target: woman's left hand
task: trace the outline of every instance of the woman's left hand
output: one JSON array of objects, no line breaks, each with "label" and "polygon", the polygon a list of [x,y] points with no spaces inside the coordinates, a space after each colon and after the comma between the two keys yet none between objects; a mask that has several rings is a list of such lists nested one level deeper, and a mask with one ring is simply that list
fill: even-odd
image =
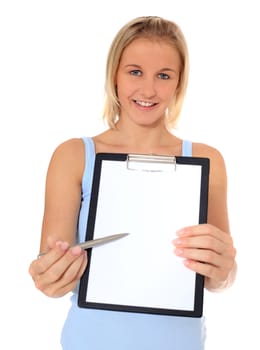
[{"label": "woman's left hand", "polygon": [[236,265],[235,260],[236,252],[231,235],[209,224],[202,224],[183,228],[176,233],[178,238],[173,241],[175,248],[175,254],[180,257],[184,258],[184,264],[190,269],[195,272],[205,276],[205,287],[209,290],[218,290],[226,287],[234,281],[229,280],[234,277],[233,276]]}]

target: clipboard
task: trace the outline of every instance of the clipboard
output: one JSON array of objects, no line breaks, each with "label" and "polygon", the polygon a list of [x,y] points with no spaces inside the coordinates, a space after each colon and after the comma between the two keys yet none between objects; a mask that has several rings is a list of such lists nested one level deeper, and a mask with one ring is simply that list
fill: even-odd
[{"label": "clipboard", "polygon": [[86,233],[86,240],[98,238],[112,233],[129,232],[128,236],[121,239],[99,247],[88,250],[88,265],[79,283],[78,307],[85,308],[178,316],[201,317],[203,313],[204,277],[186,268],[181,258],[174,255],[172,241],[175,237],[176,230],[186,226],[207,222],[209,167],[209,158],[151,155],[116,153],[97,153],[95,162],[89,212]]}]

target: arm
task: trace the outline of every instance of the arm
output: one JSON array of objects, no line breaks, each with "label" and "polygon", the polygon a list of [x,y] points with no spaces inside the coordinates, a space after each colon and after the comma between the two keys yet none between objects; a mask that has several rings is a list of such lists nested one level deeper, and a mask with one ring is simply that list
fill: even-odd
[{"label": "arm", "polygon": [[48,253],[33,261],[29,267],[29,271],[35,283],[36,287],[48,296],[61,296],[74,289],[77,282],[83,273],[85,269],[87,262],[86,252],[78,247],[70,248],[68,246],[75,242],[77,223],[81,200],[81,181],[84,169],[84,145],[80,139],[72,139],[61,144],[54,152],[50,162],[47,174],[46,181],[45,202],[41,236],[40,251],[47,251]]},{"label": "arm", "polygon": [[230,232],[227,205],[227,180],[225,164],[222,155],[214,148],[201,144],[195,144],[193,151],[194,156],[206,157],[210,158],[209,198],[208,199],[208,223],[184,228],[176,234],[180,237],[174,241],[176,255],[183,257],[185,265],[192,270],[205,276],[205,287],[211,291],[219,291],[229,287],[234,281],[236,273],[236,264],[235,260],[236,252]]}]

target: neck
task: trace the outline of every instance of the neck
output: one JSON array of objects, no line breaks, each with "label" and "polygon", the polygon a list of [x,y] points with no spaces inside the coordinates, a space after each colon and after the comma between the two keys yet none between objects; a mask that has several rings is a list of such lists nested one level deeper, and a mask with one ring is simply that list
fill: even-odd
[{"label": "neck", "polygon": [[166,129],[165,125],[155,126],[156,127],[150,126],[131,125],[131,127],[126,126],[122,123],[118,122],[115,129],[113,130],[114,136],[124,144],[131,145],[135,147],[139,147],[142,145],[143,148],[148,148],[157,147],[161,145],[167,145],[170,139],[174,136]]}]

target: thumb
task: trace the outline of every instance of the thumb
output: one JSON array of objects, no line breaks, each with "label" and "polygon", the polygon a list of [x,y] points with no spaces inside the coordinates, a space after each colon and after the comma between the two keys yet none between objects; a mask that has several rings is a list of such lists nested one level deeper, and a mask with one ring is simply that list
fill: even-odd
[{"label": "thumb", "polygon": [[62,242],[58,237],[57,237],[53,235],[51,235],[47,237],[47,249],[51,249],[63,243]]}]

